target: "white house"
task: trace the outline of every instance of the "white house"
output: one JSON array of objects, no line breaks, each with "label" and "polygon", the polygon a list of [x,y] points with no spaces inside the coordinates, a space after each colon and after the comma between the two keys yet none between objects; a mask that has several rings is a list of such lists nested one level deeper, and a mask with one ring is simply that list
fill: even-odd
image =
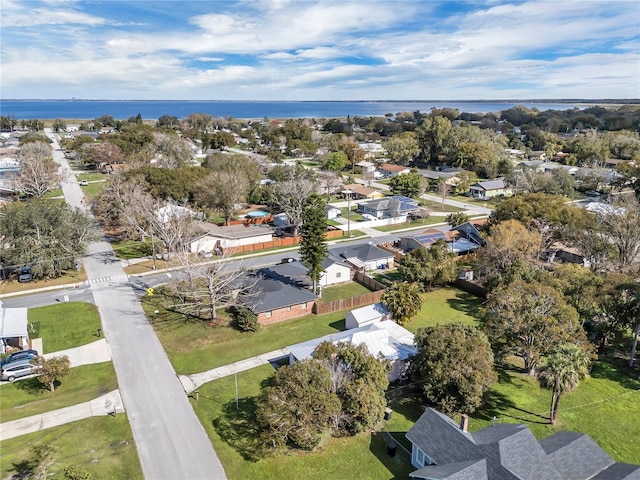
[{"label": "white house", "polygon": [[323,270],[319,282],[320,286],[327,286],[346,282],[351,280],[351,267],[345,262],[330,256],[327,256],[322,263]]},{"label": "white house", "polygon": [[370,243],[346,248],[339,255],[356,268],[366,270],[373,270],[393,267],[394,259],[394,255],[388,251],[380,248]]},{"label": "white house", "polygon": [[357,328],[382,321],[390,319],[390,314],[386,307],[381,303],[374,304],[355,309],[347,313],[345,317],[345,326],[347,330]]},{"label": "white house", "polygon": [[400,378],[406,369],[406,360],[417,352],[414,342],[414,335],[393,321],[388,320],[366,325],[361,327],[332,334],[288,347],[290,364],[310,358],[318,345],[326,341],[334,343],[343,342],[349,342],[355,345],[364,345],[370,354],[376,356],[381,355],[391,363],[392,369],[388,376],[390,381],[394,381]]},{"label": "white house", "polygon": [[334,219],[340,216],[341,216],[341,209],[336,207],[332,205],[326,205],[325,208],[327,219]]},{"label": "white house", "polygon": [[274,230],[270,227],[263,225],[236,225],[219,227],[213,224],[203,222],[196,224],[202,234],[189,242],[191,253],[209,253],[214,252],[218,249],[232,248],[272,241]]},{"label": "white house", "polygon": [[0,341],[1,353],[5,351],[6,347],[29,348],[28,321],[28,308],[8,308],[0,307]]}]

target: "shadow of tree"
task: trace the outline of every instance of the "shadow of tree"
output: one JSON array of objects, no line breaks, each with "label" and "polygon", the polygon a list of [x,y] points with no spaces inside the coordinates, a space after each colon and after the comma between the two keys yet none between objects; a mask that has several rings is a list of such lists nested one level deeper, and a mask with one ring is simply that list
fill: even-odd
[{"label": "shadow of tree", "polygon": [[482,299],[467,292],[458,291],[455,298],[447,299],[446,302],[451,308],[457,310],[477,319],[480,314],[481,306],[483,299]]},{"label": "shadow of tree", "polygon": [[26,460],[16,463],[11,463],[13,468],[9,470],[17,473],[11,475],[10,480],[17,480],[26,479],[30,477],[33,472],[33,469],[30,461]]},{"label": "shadow of tree", "polygon": [[390,456],[387,447],[391,439],[387,436],[379,432],[373,432],[370,437],[370,444],[369,448],[371,452],[389,471],[390,475],[388,478],[391,480],[407,479],[410,473],[416,469],[411,465],[409,456],[399,447],[396,448],[394,456]]},{"label": "shadow of tree", "polygon": [[[500,418],[510,418],[526,423],[548,424],[550,419],[546,416],[520,408],[509,398],[504,394],[494,391],[490,391],[486,395],[480,408],[471,416],[474,418],[489,421]],[[517,415],[512,412],[522,412],[527,415]]]},{"label": "shadow of tree", "polygon": [[403,415],[404,417],[413,422],[417,421],[426,408],[423,399],[418,391],[407,388],[397,388],[399,389],[387,391],[387,400],[390,407],[395,411]]},{"label": "shadow of tree", "polygon": [[33,378],[29,378],[17,381],[14,384],[16,389],[20,390],[29,395],[38,396],[43,395],[43,393],[48,391],[48,387],[41,383],[36,377],[31,377]]},{"label": "shadow of tree", "polygon": [[592,363],[591,377],[596,378],[605,379],[617,382],[623,387],[629,389],[640,389],[640,381],[637,380],[639,371],[631,369],[627,366],[628,359],[613,357],[602,357],[599,360]]},{"label": "shadow of tree", "polygon": [[238,452],[245,460],[254,462],[260,459],[261,446],[259,441],[260,437],[260,432],[257,426],[255,415],[257,404],[257,397],[239,398],[237,409],[235,401],[228,402],[224,405],[222,415],[212,421],[212,424],[222,439]]}]

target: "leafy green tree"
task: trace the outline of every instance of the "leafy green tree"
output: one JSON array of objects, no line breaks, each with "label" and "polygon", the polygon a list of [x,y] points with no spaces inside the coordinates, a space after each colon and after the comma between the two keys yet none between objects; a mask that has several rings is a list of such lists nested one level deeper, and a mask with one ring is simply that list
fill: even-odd
[{"label": "leafy green tree", "polygon": [[37,378],[44,385],[48,387],[51,392],[54,392],[55,388],[55,383],[58,378],[67,376],[70,372],[70,359],[65,355],[45,359],[42,355],[31,361],[39,367],[39,374]]},{"label": "leafy green tree", "polygon": [[452,127],[451,121],[445,117],[436,115],[425,118],[423,123],[416,131],[418,141],[421,151],[421,156],[428,162],[435,164],[439,163],[440,159],[444,157]]},{"label": "leafy green tree", "polygon": [[166,127],[173,128],[178,126],[179,125],[179,121],[177,117],[175,116],[167,115],[165,114],[158,118],[156,125],[159,127]]},{"label": "leafy green tree", "polygon": [[226,224],[228,225],[238,205],[245,201],[249,188],[249,183],[247,177],[240,173],[224,171],[213,172],[199,182],[197,192],[195,198],[197,202],[205,206],[219,210],[224,216]]},{"label": "leafy green tree", "polygon": [[322,263],[328,254],[328,247],[326,241],[327,225],[327,219],[323,199],[315,194],[309,197],[302,213],[302,224],[300,232],[301,237],[300,244],[300,254],[302,262],[309,270],[309,275],[313,283],[313,291],[318,292],[318,284],[323,271]]},{"label": "leafy green tree", "polygon": [[63,119],[55,118],[52,124],[52,127],[54,132],[58,132],[66,130],[66,124]]},{"label": "leafy green tree", "polygon": [[259,327],[257,316],[250,309],[246,307],[242,307],[238,308],[235,307],[231,309],[235,325],[242,331],[247,332],[256,332]]},{"label": "leafy green tree", "polygon": [[312,360],[305,360],[278,369],[274,375],[273,384],[263,389],[260,396],[256,413],[256,421],[262,431],[262,439],[265,446],[270,449],[289,447],[311,450],[318,445],[324,432],[328,429],[332,419],[340,417],[341,404],[339,399],[333,392],[333,382],[330,371],[320,362]]},{"label": "leafy green tree", "polygon": [[453,212],[446,217],[447,224],[451,226],[451,227],[455,227],[463,224],[469,221],[469,216],[462,212]]},{"label": "leafy green tree", "polygon": [[447,414],[462,413],[473,413],[480,404],[485,393],[498,378],[494,368],[494,360],[490,345],[486,335],[476,328],[458,323],[418,329],[415,335],[415,342],[418,352],[411,360],[411,370],[412,378],[420,387],[428,403]]},{"label": "leafy green tree", "polygon": [[389,182],[389,186],[393,195],[401,195],[413,198],[417,197],[422,192],[423,178],[416,170],[408,173],[394,176]]},{"label": "leafy green tree", "polygon": [[405,324],[413,318],[420,311],[423,301],[418,284],[405,282],[396,282],[384,291],[380,300],[392,315],[395,321],[401,325]]},{"label": "leafy green tree", "polygon": [[336,172],[342,171],[346,167],[348,160],[347,156],[344,152],[338,151],[340,152],[334,152],[328,153],[324,162],[323,167],[328,170]]},{"label": "leafy green tree", "polygon": [[313,358],[321,362],[329,369],[333,383],[333,391],[341,401],[341,413],[339,418],[333,419],[332,426],[334,434],[340,435],[344,433],[353,434],[372,429],[383,419],[386,403],[385,392],[389,384],[388,376],[390,369],[389,361],[375,357],[369,353],[364,345],[356,345],[346,342],[340,342],[336,344],[329,342],[322,342],[313,353]]},{"label": "leafy green tree", "polygon": [[583,347],[586,352],[591,350],[584,331],[581,326],[576,310],[565,301],[561,293],[549,286],[538,283],[527,283],[517,280],[512,283],[494,290],[490,296],[482,318],[483,328],[489,338],[494,349],[501,355],[512,354],[523,359],[525,369],[531,376],[535,376],[541,358],[551,353],[561,345],[567,343],[574,343]]},{"label": "leafy green tree", "polygon": [[85,252],[88,242],[98,237],[92,221],[85,213],[64,203],[41,199],[35,199],[29,202],[13,202],[6,205],[2,211],[6,214],[0,217],[0,230],[4,236],[0,249],[3,258],[8,265],[30,265],[35,278],[54,278],[61,275],[63,270],[76,268],[76,258]]},{"label": "leafy green tree", "polygon": [[566,344],[558,347],[556,351],[549,355],[545,366],[538,375],[539,380],[543,387],[552,390],[552,395],[550,409],[550,421],[552,425],[556,423],[561,396],[574,390],[578,385],[580,380],[585,378],[589,372],[590,359],[578,346],[571,344]]},{"label": "leafy green tree", "polygon": [[394,163],[406,166],[410,164],[420,152],[420,149],[414,132],[405,132],[398,135],[393,135],[388,141],[384,143],[384,147],[390,160]]},{"label": "leafy green tree", "polygon": [[427,248],[424,247],[413,250],[403,257],[398,263],[398,272],[407,282],[417,282],[421,284],[424,289],[444,285],[456,279],[458,272],[458,255],[450,249],[446,242],[442,239]]},{"label": "leafy green tree", "polygon": [[632,345],[628,365],[632,368],[634,365],[638,342],[638,338],[640,335],[640,284],[632,278],[624,279],[615,286],[611,292],[607,297],[604,304],[604,311],[611,321],[613,327],[625,332],[632,331]]}]

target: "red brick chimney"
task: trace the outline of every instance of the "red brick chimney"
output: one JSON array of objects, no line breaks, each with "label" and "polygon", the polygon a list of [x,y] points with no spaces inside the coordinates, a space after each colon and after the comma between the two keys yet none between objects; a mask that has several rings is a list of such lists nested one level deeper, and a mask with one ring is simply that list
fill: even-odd
[{"label": "red brick chimney", "polygon": [[460,427],[463,432],[467,432],[468,430],[468,424],[469,418],[467,414],[462,414],[461,417]]}]

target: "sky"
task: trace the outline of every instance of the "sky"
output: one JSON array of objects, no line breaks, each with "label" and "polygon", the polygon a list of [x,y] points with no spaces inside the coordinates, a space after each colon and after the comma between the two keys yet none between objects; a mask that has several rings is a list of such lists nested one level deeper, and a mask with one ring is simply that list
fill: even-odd
[{"label": "sky", "polygon": [[420,0],[334,0],[304,1],[282,0],[237,1],[125,0],[94,1],[40,0],[0,0],[0,99],[66,99],[291,100],[451,100],[640,98],[640,0],[454,1]]}]

